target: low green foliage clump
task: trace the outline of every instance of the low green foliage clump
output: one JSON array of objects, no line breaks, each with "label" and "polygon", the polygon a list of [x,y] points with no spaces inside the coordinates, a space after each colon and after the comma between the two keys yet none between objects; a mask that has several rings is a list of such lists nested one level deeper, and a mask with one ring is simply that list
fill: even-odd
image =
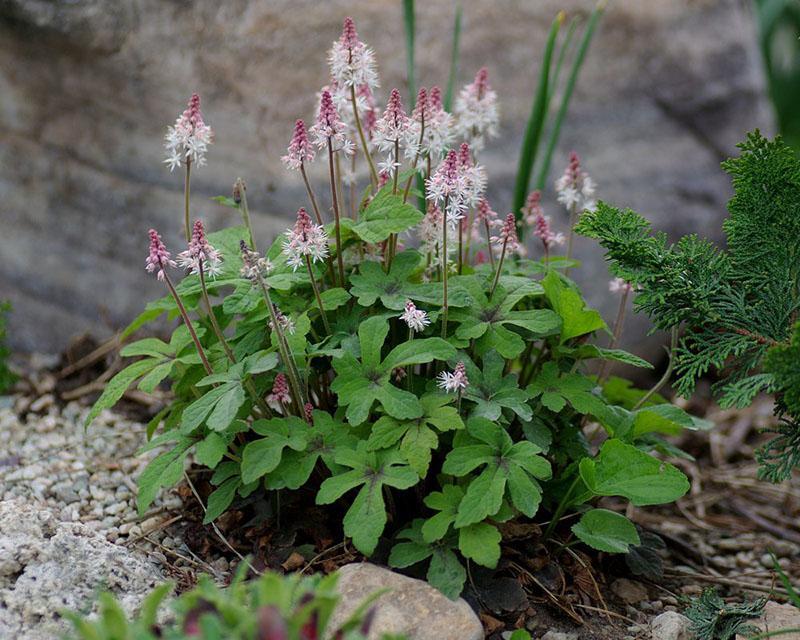
[{"label": "low green foliage clump", "polygon": [[723,407],[746,407],[760,391],[776,394],[776,412],[781,421],[776,438],[758,452],[762,476],[776,482],[785,480],[800,462],[800,326],[797,322],[800,305],[800,163],[792,150],[779,139],[768,140],[755,131],[740,145],[741,155],[722,164],[732,177],[735,194],[729,203],[729,217],[723,225],[728,247],[723,250],[707,240],[691,234],[670,245],[664,233],[651,234],[649,222],[631,210],[621,210],[600,202],[596,211],[585,213],[575,231],[599,240],[605,249],[613,272],[636,286],[635,308],[648,314],[657,328],[683,334],[674,352],[677,391],[688,396],[699,378],[712,371],[719,377],[714,386]]},{"label": "low green foliage clump", "polygon": [[[304,577],[297,575],[285,577],[269,573],[254,581],[244,582],[239,576],[227,589],[220,589],[206,576],[202,576],[197,587],[171,601],[172,614],[166,616],[170,621],[162,622],[164,601],[171,595],[174,584],[166,583],[156,588],[145,600],[138,615],[131,620],[111,594],[105,593],[100,596],[98,617],[92,618],[69,612],[64,613],[74,627],[68,640],[182,640],[192,638],[205,640],[365,640],[371,625],[370,604],[381,592],[368,599],[337,629],[330,625],[331,617],[341,598],[336,591],[337,575]],[[381,640],[404,640],[398,636],[386,636]]]},{"label": "low green foliage clump", "polygon": [[738,636],[747,636],[759,631],[748,622],[757,618],[762,614],[767,600],[763,598],[748,602],[730,604],[724,601],[714,588],[705,589],[699,598],[694,598],[684,614],[691,620],[691,630],[699,640],[733,640]]},{"label": "low green foliage clump", "polygon": [[[497,111],[485,68],[459,96],[454,130],[442,133],[452,117],[438,107],[428,112],[439,130],[436,145],[462,134],[469,142],[449,150],[425,143],[403,157],[400,136],[388,147],[396,173],[377,176],[359,120],[347,128],[338,118],[331,94],[323,90],[315,134],[330,173],[330,222],[318,225],[301,209],[295,226],[258,254],[242,182],[237,182],[234,197],[217,200],[241,211],[245,224],[206,235],[201,223],[189,224],[189,159],[202,158],[210,138],[195,95],[168,138],[171,165],[186,166],[187,206],[183,222],[190,248],[178,257],[191,272],[174,285],[169,274],[172,262],[158,234],[152,230],[148,270],[159,272],[171,294],[150,304],[124,333],[125,337],[164,314],[183,321],[167,342],[149,337],[124,346],[121,355],[136,359],[110,381],[86,422],[114,404],[131,384],[146,392],[169,383],[173,400],[149,424],[147,449],[164,448],[139,478],[139,509],[145,512],[160,489],[180,482],[188,458],[208,469],[213,492],[207,498],[206,522],[211,522],[245,497],[280,497],[280,506],[312,499],[341,524],[341,531],[365,556],[373,555],[382,539],[392,542],[389,563],[395,567],[420,566],[432,584],[454,599],[465,587],[468,562],[495,569],[503,552],[503,525],[510,522],[549,523],[541,538],[557,549],[573,536],[597,550],[620,554],[643,544],[634,525],[617,512],[595,507],[599,498],[613,496],[638,506],[668,503],[687,493],[689,481],[663,457],[680,454],[664,437],[709,425],[618,378],[590,373],[598,361],[650,368],[639,356],[606,346],[608,329],[600,313],[587,307],[579,288],[565,273],[578,263],[549,253],[564,237],[551,231],[534,196],[526,222],[545,247],[543,259],[527,259],[521,252],[513,213],[501,220],[483,197],[485,173],[474,157],[496,128]],[[349,163],[343,130],[358,140],[372,179],[361,197],[345,200],[339,190],[341,164]],[[573,218],[594,189],[573,153],[562,190]],[[424,141],[424,116],[414,130],[395,90],[374,135],[384,137],[402,124]],[[313,158],[303,123],[298,121],[287,159],[300,170]],[[331,59],[350,65],[346,46],[368,58],[349,21]],[[180,135],[191,127],[198,137],[182,156]],[[425,176],[425,194],[412,190],[414,171]],[[422,195],[429,205],[423,213],[412,204],[411,195]],[[419,249],[401,246],[408,234],[419,234]],[[321,223],[318,201],[309,185],[309,201]],[[429,108],[421,91],[414,117]],[[569,185],[585,179],[582,196]],[[368,80],[374,71],[366,67],[358,71]],[[405,156],[411,167],[399,171]],[[351,108],[359,108],[353,90]]]},{"label": "low green foliage clump", "polygon": [[7,321],[7,317],[11,310],[11,306],[9,302],[0,302],[0,393],[4,393],[10,390],[18,378],[9,368],[8,364],[8,360],[11,354],[7,344],[7,331],[6,327]]}]

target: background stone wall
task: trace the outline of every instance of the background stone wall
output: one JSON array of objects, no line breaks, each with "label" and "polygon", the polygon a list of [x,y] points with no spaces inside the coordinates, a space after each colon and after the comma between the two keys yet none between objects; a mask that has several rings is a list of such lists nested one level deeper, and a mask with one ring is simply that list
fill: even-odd
[{"label": "background stone wall", "polygon": [[[105,336],[134,316],[149,297],[162,294],[157,281],[143,272],[148,227],[158,227],[171,247],[178,249],[182,215],[182,178],[162,164],[162,136],[194,90],[202,94],[204,114],[218,136],[208,155],[209,165],[195,172],[193,210],[215,230],[231,215],[208,198],[228,193],[235,177],[244,176],[262,245],[285,227],[297,206],[305,203],[302,183],[279,164],[295,118],[313,116],[316,90],[326,81],[325,51],[339,33],[342,17],[353,15],[363,39],[376,49],[385,97],[391,87],[405,88],[404,38],[400,0],[121,0],[0,0],[0,298],[10,298],[16,306],[9,331],[13,347],[50,352],[61,348],[70,337],[86,331]],[[731,186],[718,165],[750,128],[772,129],[772,115],[766,102],[750,3],[744,0],[611,0],[584,67],[553,169],[559,172],[570,149],[581,153],[603,199],[640,210],[669,234],[696,232],[717,235]],[[465,0],[460,85],[485,63],[501,102],[501,134],[481,156],[490,173],[490,197],[498,212],[508,209],[520,140],[536,81],[541,52],[549,23],[561,7],[570,15],[591,10],[592,0]],[[418,85],[445,84],[454,3],[448,0],[418,1]],[[616,303],[608,294],[602,257],[590,241],[579,241],[578,250],[588,264],[580,277],[596,282],[588,297],[611,317]],[[643,317],[629,324],[628,344],[643,339],[648,322]],[[549,213],[560,215],[548,192]]]}]

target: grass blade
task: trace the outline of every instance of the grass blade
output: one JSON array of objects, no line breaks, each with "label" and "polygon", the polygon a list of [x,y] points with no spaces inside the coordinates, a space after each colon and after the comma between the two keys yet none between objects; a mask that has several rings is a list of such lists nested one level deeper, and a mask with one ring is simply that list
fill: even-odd
[{"label": "grass blade", "polygon": [[460,37],[462,26],[462,8],[459,1],[456,7],[453,32],[450,67],[443,108],[447,111],[451,111],[455,88],[455,84],[457,80],[460,43]]},{"label": "grass blade", "polygon": [[561,46],[554,71],[552,75],[548,92],[548,110],[550,102],[555,94],[555,91],[558,84],[565,59],[570,49],[580,19],[576,15],[570,22],[565,38]]},{"label": "grass blade", "polygon": [[414,0],[403,0],[404,27],[406,38],[407,84],[408,82],[408,101],[409,105],[413,105],[413,101],[416,94],[415,75],[415,5]]},{"label": "grass blade", "polygon": [[518,218],[525,201],[545,119],[547,103],[550,86],[549,79],[552,57],[557,36],[564,18],[564,13],[560,12],[552,23],[548,37],[542,61],[538,84],[532,105],[530,116],[527,123],[520,155],[514,190],[513,210]]},{"label": "grass blade", "polygon": [[604,12],[606,4],[605,0],[601,0],[596,6],[589,18],[582,40],[571,68],[559,109],[555,117],[545,152],[534,184],[536,189],[543,189],[547,181],[553,154],[559,139],[562,125],[566,115],[577,80],[581,68],[598,23]]}]

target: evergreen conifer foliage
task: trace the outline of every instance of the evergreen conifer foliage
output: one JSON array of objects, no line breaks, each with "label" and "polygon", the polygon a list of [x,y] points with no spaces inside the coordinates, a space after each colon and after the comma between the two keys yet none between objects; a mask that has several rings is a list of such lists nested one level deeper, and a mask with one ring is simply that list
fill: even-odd
[{"label": "evergreen conifer foliage", "polygon": [[576,231],[601,242],[614,274],[632,283],[636,289],[635,308],[649,315],[657,329],[683,331],[675,354],[676,390],[683,395],[691,394],[698,379],[712,370],[719,378],[714,387],[722,406],[747,406],[760,391],[776,394],[776,413],[782,420],[775,439],[759,452],[762,476],[776,482],[785,479],[800,462],[800,329],[796,328],[800,303],[800,162],[780,137],[770,141],[755,130],[739,147],[742,153],[721,165],[731,175],[735,194],[728,204],[729,217],[722,223],[728,246],[723,249],[696,235],[689,235],[670,245],[664,233],[652,233],[650,223],[635,212],[600,203],[596,210],[584,212]]}]

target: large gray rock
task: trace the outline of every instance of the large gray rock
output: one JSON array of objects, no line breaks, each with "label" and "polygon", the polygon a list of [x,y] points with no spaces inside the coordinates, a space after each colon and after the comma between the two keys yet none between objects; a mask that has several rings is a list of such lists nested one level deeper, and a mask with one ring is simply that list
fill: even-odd
[{"label": "large gray rock", "polygon": [[0,502],[0,638],[24,638],[28,640],[50,640],[61,635],[66,627],[58,612],[64,610],[91,611],[99,591],[108,590],[116,596],[125,610],[130,613],[137,609],[148,592],[163,578],[157,568],[124,547],[109,543],[103,537],[83,525],[59,522],[52,512],[22,500]]},{"label": "large gray rock", "polygon": [[335,629],[347,619],[367,597],[382,589],[390,590],[375,601],[375,614],[369,637],[370,640],[377,640],[384,634],[405,634],[409,640],[481,640],[484,636],[483,628],[477,616],[463,599],[452,601],[424,581],[411,578],[368,563],[353,563],[340,568],[338,590],[343,598],[333,614],[330,627]]},{"label": "large gray rock", "polygon": [[[286,226],[289,215],[306,202],[300,177],[286,172],[279,162],[295,118],[313,116],[315,91],[326,81],[325,52],[346,14],[354,15],[362,37],[375,47],[383,81],[383,100],[392,86],[405,87],[401,4],[395,0],[251,0],[168,2],[157,0],[111,3],[94,0],[0,0],[0,295],[16,303],[9,334],[15,347],[56,351],[70,336],[88,329],[102,335],[124,324],[140,310],[145,299],[163,293],[163,287],[142,271],[148,226],[158,227],[175,250],[179,247],[183,181],[162,164],[162,135],[195,89],[203,96],[204,111],[217,136],[206,166],[194,174],[194,213],[216,229],[232,215],[208,199],[227,192],[237,175],[244,176],[262,245]],[[671,234],[695,231],[716,235],[731,187],[717,165],[749,128],[771,128],[749,4],[734,0],[614,0],[602,22],[579,83],[554,167],[559,172],[570,148],[580,152],[604,199],[638,208]],[[482,156],[491,178],[490,195],[497,211],[509,208],[519,143],[530,105],[548,25],[558,10],[565,8],[569,16],[588,11],[595,0],[481,1],[465,1],[460,85],[485,63],[501,99],[501,132]],[[450,0],[418,2],[418,83],[445,83],[453,4]],[[576,248],[588,264],[579,277],[596,283],[588,296],[612,318],[616,302],[608,295],[602,258],[592,242],[580,240]],[[643,336],[646,321],[629,322],[628,344]],[[549,213],[566,222],[547,193]],[[321,182],[324,167],[318,164],[311,173]]]}]

